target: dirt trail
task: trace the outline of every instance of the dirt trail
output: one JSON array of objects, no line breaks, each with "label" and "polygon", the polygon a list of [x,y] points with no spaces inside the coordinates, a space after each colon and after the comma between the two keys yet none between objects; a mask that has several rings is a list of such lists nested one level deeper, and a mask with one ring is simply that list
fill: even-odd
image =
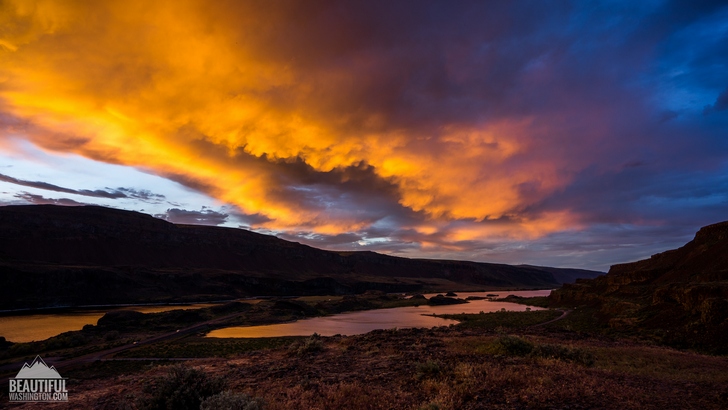
[{"label": "dirt trail", "polygon": [[541,327],[549,324],[563,319],[567,317],[572,311],[573,310],[562,310],[562,315],[554,319],[538,324],[529,327],[532,327],[530,328]]}]

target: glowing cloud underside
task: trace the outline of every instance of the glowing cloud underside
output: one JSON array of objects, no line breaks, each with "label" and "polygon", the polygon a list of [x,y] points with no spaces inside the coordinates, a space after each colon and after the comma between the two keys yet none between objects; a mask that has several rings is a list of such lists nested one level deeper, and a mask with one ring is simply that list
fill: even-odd
[{"label": "glowing cloud underside", "polygon": [[3,117],[0,145],[10,146],[18,135],[49,151],[76,153],[95,160],[140,168],[182,183],[261,218],[260,228],[332,234],[366,229],[395,214],[399,228],[419,237],[440,235],[453,242],[492,237],[535,238],[548,233],[583,226],[585,215],[569,206],[543,206],[546,199],[567,189],[579,173],[591,166],[594,172],[607,172],[622,165],[599,159],[624,148],[629,136],[614,125],[616,117],[628,122],[639,113],[648,112],[646,100],[628,89],[590,82],[589,94],[567,84],[565,68],[576,48],[549,46],[564,39],[565,22],[544,26],[536,11],[506,25],[502,14],[509,10],[465,10],[460,18],[439,19],[445,9],[404,2],[382,11],[366,2],[344,6],[322,2],[265,2],[147,1],[67,2],[22,0],[2,2],[0,23],[0,107]]},{"label": "glowing cloud underside", "polygon": [[[327,233],[354,230],[374,222],[357,217],[357,211],[332,213],[317,201],[319,187],[313,184],[311,193],[297,175],[280,175],[287,164],[298,163],[314,173],[337,173],[335,186],[346,183],[344,169],[369,166],[375,177],[394,187],[393,198],[402,206],[434,220],[517,218],[518,210],[565,184],[569,173],[549,161],[521,163],[516,159],[534,149],[527,119],[474,123],[441,122],[424,127],[401,123],[382,107],[364,100],[359,108],[356,99],[369,87],[386,87],[384,80],[370,77],[394,67],[395,60],[362,50],[305,57],[318,46],[310,43],[310,50],[277,49],[287,36],[297,36],[296,16],[275,6],[254,9],[238,3],[210,10],[207,2],[92,2],[76,8],[71,3],[18,1],[6,4],[3,11],[4,37],[0,46],[2,75],[0,94],[5,112],[24,121],[6,132],[22,132],[45,149],[75,152],[94,159],[144,168],[186,182],[223,201],[238,205],[245,213],[266,215],[269,229],[304,228]],[[521,219],[523,231],[531,233],[561,228],[569,219],[564,215],[555,223]],[[470,230],[459,235],[476,237],[487,233]],[[334,202],[346,193],[336,192]],[[533,187],[525,196],[523,186]]]}]

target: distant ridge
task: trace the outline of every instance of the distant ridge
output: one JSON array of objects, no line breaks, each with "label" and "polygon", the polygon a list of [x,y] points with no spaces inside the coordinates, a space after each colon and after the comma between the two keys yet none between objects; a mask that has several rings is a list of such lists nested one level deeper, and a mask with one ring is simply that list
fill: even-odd
[{"label": "distant ridge", "polygon": [[[65,207],[50,205],[0,206],[0,309],[98,304],[164,302],[198,300],[218,300],[260,295],[350,294],[373,290],[392,292],[455,289],[552,288],[560,285],[560,269],[460,261],[409,259],[368,252],[331,252],[240,229],[190,225],[176,225],[141,213],[95,206]],[[580,271],[584,277],[594,277],[601,272]]]},{"label": "distant ridge", "polygon": [[546,271],[552,273],[557,282],[561,284],[573,283],[578,279],[585,279],[592,278],[605,273],[601,272],[581,269],[571,268],[557,268],[529,265],[517,265],[517,266],[533,268]]}]

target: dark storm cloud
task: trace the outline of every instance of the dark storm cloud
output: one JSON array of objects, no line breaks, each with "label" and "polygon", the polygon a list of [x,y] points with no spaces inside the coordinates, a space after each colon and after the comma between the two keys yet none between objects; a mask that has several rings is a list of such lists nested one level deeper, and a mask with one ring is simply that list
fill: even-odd
[{"label": "dark storm cloud", "polygon": [[164,195],[154,193],[148,190],[139,190],[131,188],[119,187],[115,189],[107,188],[104,190],[91,190],[81,189],[79,190],[67,188],[41,181],[29,181],[19,179],[2,174],[0,174],[0,181],[39,189],[65,193],[97,198],[112,199],[134,199],[151,203],[159,203],[165,199]]},{"label": "dark storm cloud", "polygon": [[705,107],[704,114],[708,114],[714,111],[723,111],[728,109],[728,86],[717,98],[714,104]]},{"label": "dark storm cloud", "polygon": [[153,193],[149,190],[141,189],[141,190],[130,188],[118,187],[113,191],[122,193],[126,195],[126,197],[140,200],[144,202],[153,203],[160,203],[166,199],[165,195]]},{"label": "dark storm cloud", "polygon": [[[592,269],[607,272],[611,265],[639,260],[661,252],[679,247],[692,240],[695,234],[695,228],[689,224],[680,224],[665,226],[652,226],[609,223],[611,224],[594,224],[583,230],[557,232],[532,241],[517,241],[494,243],[485,246],[481,243],[473,245],[463,252],[470,254],[476,260],[484,260],[494,262],[511,263],[515,260],[525,264],[534,264],[541,263],[547,266],[557,266]],[[452,258],[457,256],[458,252],[448,252],[444,250],[435,255],[442,258]]]},{"label": "dark storm cloud", "polygon": [[282,238],[291,241],[302,242],[318,248],[329,249],[335,249],[339,246],[343,246],[344,249],[349,249],[362,239],[362,235],[353,233],[347,233],[332,235],[317,234],[312,232],[290,232],[277,235]]},{"label": "dark storm cloud", "polygon": [[38,205],[47,204],[63,206],[77,206],[90,205],[85,203],[80,202],[67,198],[47,198],[41,195],[29,194],[31,193],[24,192],[13,195],[14,197],[19,199],[27,203]]},{"label": "dark storm cloud", "polygon": [[[543,201],[552,203],[551,210],[577,209],[586,222],[618,223],[651,220],[655,223],[670,223],[683,218],[686,205],[703,214],[692,223],[707,223],[725,209],[719,204],[701,206],[696,191],[670,185],[677,174],[681,184],[715,192],[714,174],[699,172],[700,168],[716,167],[727,158],[720,129],[697,124],[692,118],[670,130],[657,125],[678,118],[679,112],[667,107],[651,107],[649,100],[659,84],[644,83],[635,88],[635,74],[660,76],[668,68],[660,65],[684,54],[688,46],[694,53],[687,62],[695,74],[707,70],[700,64],[716,54],[717,45],[680,43],[675,33],[690,33],[694,25],[725,7],[719,2],[671,2],[658,11],[628,2],[589,9],[576,4],[555,10],[543,4],[530,11],[525,4],[512,3],[488,9],[471,2],[437,13],[438,4],[428,3],[411,16],[396,8],[384,22],[376,17],[379,11],[353,7],[335,11],[347,22],[356,14],[358,23],[341,29],[341,38],[331,39],[316,30],[305,30],[299,41],[323,44],[318,54],[299,55],[306,47],[293,45],[283,53],[319,66],[331,60],[357,70],[356,58],[366,49],[373,62],[395,70],[374,70],[373,74],[349,86],[357,104],[369,106],[360,112],[382,112],[390,126],[429,127],[451,121],[469,122],[522,115],[535,115],[542,155],[558,158],[558,152],[575,159],[586,156],[597,164],[578,170],[573,182],[566,187],[567,196],[558,192]],[[629,167],[651,163],[651,170],[637,176],[613,169],[619,162]],[[330,8],[320,7],[324,11],[308,10],[324,28]],[[522,185],[522,196],[538,198],[538,185]],[[332,109],[357,112],[332,95]],[[433,51],[459,43],[461,56],[455,59],[456,47],[443,55]],[[702,81],[689,73],[680,75],[684,86]],[[651,211],[650,198],[664,198],[657,213]],[[725,90],[713,104],[716,111],[724,107]],[[516,211],[539,209],[537,202],[512,209]],[[319,199],[326,196],[324,190],[303,193]],[[513,166],[526,165],[534,158],[524,157]],[[463,21],[449,17],[467,15]],[[397,31],[388,23],[398,21]],[[364,124],[354,121],[353,128]]]},{"label": "dark storm cloud", "polygon": [[585,223],[626,223],[636,220],[653,220],[657,222],[669,221],[676,213],[676,208],[681,208],[685,215],[677,215],[683,220],[690,218],[697,223],[701,220],[728,218],[728,176],[709,172],[677,173],[656,172],[655,167],[648,164],[638,167],[626,166],[621,169],[609,172],[599,172],[593,169],[587,170],[580,174],[567,189],[548,198],[540,204],[527,209],[527,212],[539,212],[561,208],[568,203],[572,210],[583,216]]},{"label": "dark storm cloud", "polygon": [[[410,216],[415,214],[398,203],[399,197],[396,185],[389,180],[378,175],[374,167],[362,161],[354,165],[336,167],[326,172],[318,171],[299,157],[287,159],[270,158],[266,155],[257,157],[238,149],[232,156],[226,148],[210,142],[207,136],[186,126],[184,133],[196,136],[193,142],[196,151],[205,156],[227,164],[231,168],[248,170],[252,173],[269,175],[269,196],[276,200],[294,204],[296,208],[311,211],[324,211],[326,218],[346,217],[355,213],[355,220],[371,223],[388,216],[397,218]],[[215,188],[190,179],[182,175],[168,175],[169,178],[188,187],[214,194]],[[260,213],[251,214],[237,213],[238,217],[247,224],[254,225],[272,221]],[[308,220],[307,224],[316,224],[317,220]]]},{"label": "dark storm cloud", "polygon": [[397,236],[395,232],[389,232],[392,236],[382,236],[374,235],[370,232],[347,233],[331,235],[321,234],[310,232],[288,232],[277,235],[286,240],[303,243],[314,247],[336,251],[369,251],[382,252],[394,255],[404,255],[409,251],[417,251],[421,250],[421,246],[415,241],[410,242]]},{"label": "dark storm cloud", "polygon": [[333,112],[339,113],[344,127],[357,130],[378,127],[366,123],[372,112],[382,116],[381,126],[425,129],[445,123],[478,121],[503,110],[503,102],[513,96],[524,70],[551,52],[549,45],[559,50],[558,40],[563,40],[560,30],[570,19],[568,12],[572,7],[565,3],[556,4],[503,2],[499,3],[465,2],[450,4],[432,1],[375,3],[359,1],[342,4],[337,2],[289,3],[282,15],[268,10],[275,22],[259,32],[266,49],[260,51],[271,59],[296,62],[302,69],[303,81],[322,85],[331,81],[328,74],[347,71],[355,81],[346,80],[333,87],[317,87],[315,107],[323,116]]},{"label": "dark storm cloud", "polygon": [[78,190],[61,187],[53,184],[39,181],[29,181],[17,179],[6,175],[0,174],[0,181],[6,182],[18,185],[40,189],[58,192],[73,194],[91,197],[113,199],[125,198],[128,196],[125,193],[117,191],[95,190]]},{"label": "dark storm cloud", "polygon": [[244,225],[239,225],[239,227],[247,229],[252,226],[264,224],[272,220],[264,215],[258,214],[247,214],[238,212],[231,215]]},{"label": "dark storm cloud", "polygon": [[226,222],[229,215],[209,209],[203,209],[199,211],[188,210],[176,208],[170,208],[163,214],[156,214],[155,217],[177,224],[188,224],[211,225],[220,225]]},{"label": "dark storm cloud", "polygon": [[[557,264],[590,267],[679,244],[690,231],[728,216],[728,137],[728,92],[725,74],[728,70],[728,8],[723,1],[596,2],[292,1],[230,2],[179,1],[163,13],[128,15],[122,6],[99,29],[87,15],[93,4],[73,8],[71,28],[59,26],[59,37],[45,32],[24,59],[9,63],[10,79],[26,77],[12,69],[27,62],[53,80],[46,88],[37,87],[0,94],[10,102],[0,108],[0,123],[43,147],[147,169],[240,208],[234,212],[170,210],[162,216],[188,222],[216,224],[235,220],[314,245],[342,249],[376,249],[391,252],[517,262],[529,254]],[[127,197],[157,203],[166,198],[125,189],[82,191],[6,177],[6,182],[60,192],[102,197]],[[66,95],[70,107],[80,107],[73,120],[51,129],[68,112],[42,111],[44,97],[53,102]],[[100,53],[77,53],[73,70],[53,64],[70,60],[54,50],[87,50],[87,46]],[[179,38],[185,54],[158,45]],[[80,84],[79,89],[52,88],[57,84]],[[144,99],[129,99],[130,90]]]}]

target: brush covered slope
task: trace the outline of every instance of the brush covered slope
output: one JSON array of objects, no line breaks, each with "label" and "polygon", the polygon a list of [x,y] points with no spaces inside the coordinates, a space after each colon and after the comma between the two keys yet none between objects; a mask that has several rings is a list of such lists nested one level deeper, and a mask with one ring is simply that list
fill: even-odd
[{"label": "brush covered slope", "polygon": [[584,306],[596,309],[596,319],[616,332],[632,331],[646,332],[659,342],[680,347],[693,347],[723,354],[728,353],[728,221],[701,228],[693,240],[680,248],[657,254],[646,260],[612,266],[608,274],[592,279],[578,279],[575,284],[567,284],[551,294],[550,298],[554,306]]},{"label": "brush covered slope", "polygon": [[[224,299],[258,295],[354,294],[369,290],[394,291],[417,291],[451,289],[539,288],[558,287],[560,283],[552,269],[459,261],[408,259],[367,252],[331,252],[240,229],[190,225],[177,225],[140,213],[94,206],[64,207],[50,205],[0,206],[0,309],[10,309],[93,304],[136,303]],[[596,276],[599,272],[583,271],[583,277]]]}]

